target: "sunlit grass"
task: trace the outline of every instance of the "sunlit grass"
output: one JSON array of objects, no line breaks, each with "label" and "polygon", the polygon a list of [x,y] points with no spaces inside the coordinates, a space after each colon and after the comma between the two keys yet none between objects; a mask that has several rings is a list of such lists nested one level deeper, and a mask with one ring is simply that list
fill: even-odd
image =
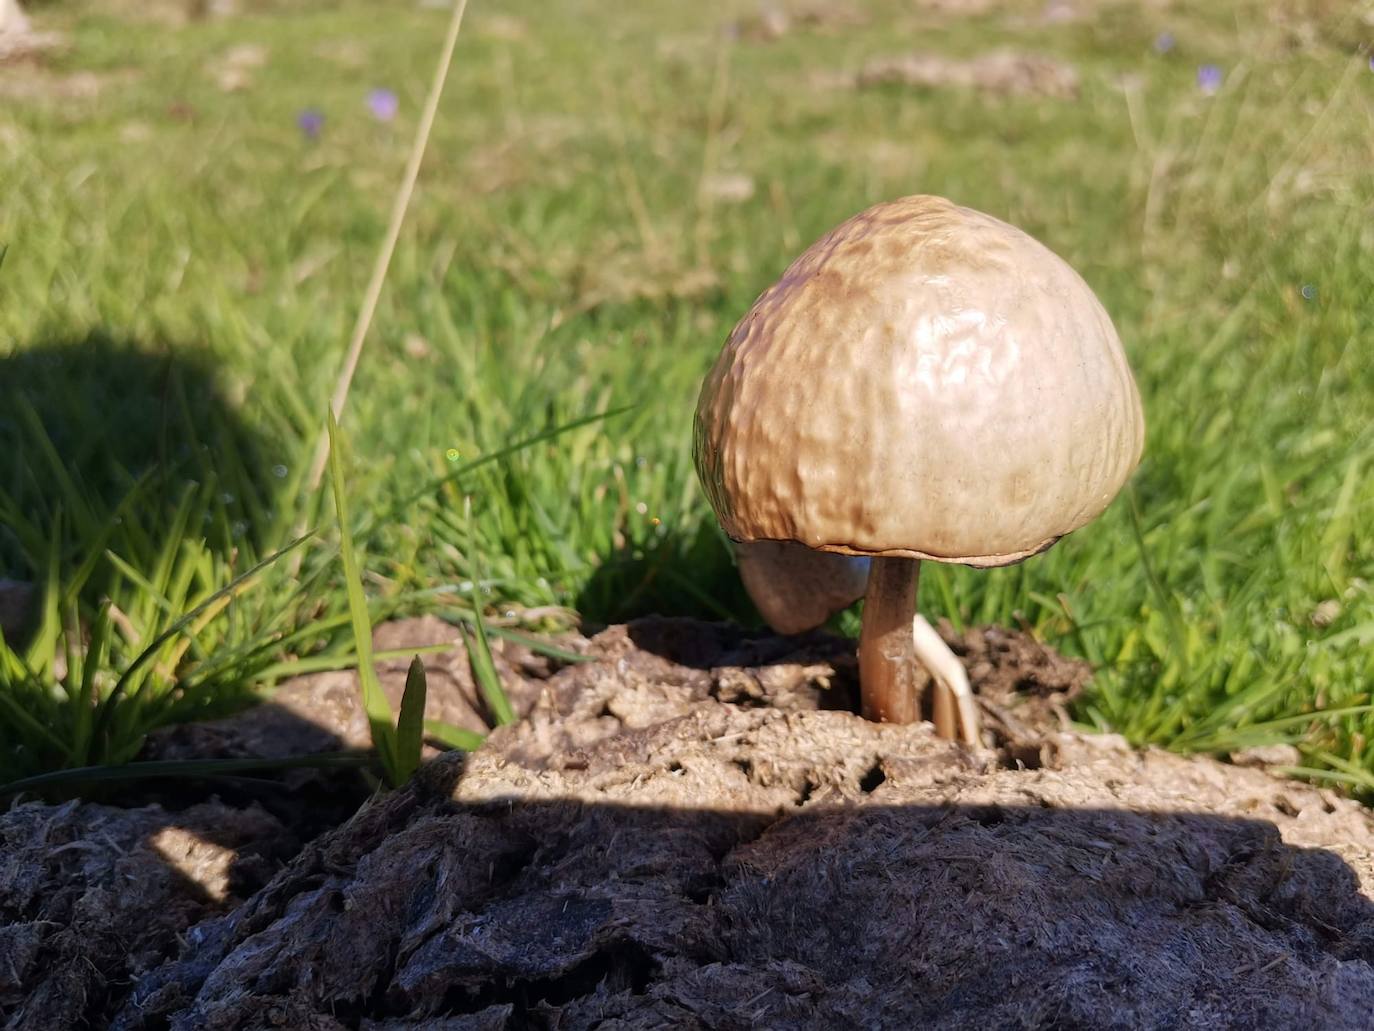
[{"label": "sunlit grass", "polygon": [[[1366,317],[1374,275],[1370,133],[1374,83],[1347,5],[1230,3],[1190,12],[1122,2],[1068,26],[1037,21],[1042,4],[1011,4],[969,21],[894,2],[867,4],[868,24],[796,31],[768,44],[722,31],[756,5],[535,5],[474,6],[343,425],[355,450],[349,496],[374,614],[424,605],[462,616],[570,606],[595,623],[652,611],[753,619],[691,470],[688,426],[699,381],[733,322],[801,247],[863,205],[909,192],[938,192],[1022,225],[1079,268],[1117,320],[1146,402],[1147,455],[1130,489],[1103,518],[1027,564],[995,572],[926,567],[921,604],[934,617],[1025,625],[1100,669],[1078,718],[1146,742],[1216,751],[1289,738],[1346,783],[1374,788],[1374,586],[1374,334]],[[155,610],[161,547],[198,557],[196,586],[161,609],[209,595],[323,513],[301,482],[422,99],[445,12],[401,5],[378,34],[372,5],[303,5],[150,32],[124,21],[85,17],[75,1],[51,9],[73,32],[73,48],[44,75],[93,69],[110,79],[95,98],[6,101],[0,117],[0,431],[0,574],[43,583],[55,555],[63,582],[95,556],[83,617],[95,628],[103,598]],[[1052,54],[1077,66],[1082,88],[1076,101],[835,86],[868,58],[923,47],[968,55],[1001,46]],[[251,649],[254,620],[288,636],[271,662],[227,663],[209,693],[237,697],[314,648],[348,651],[344,582],[329,532],[305,556],[306,583],[272,582],[261,605],[244,599],[237,649]],[[71,371],[94,347],[122,369],[124,347],[155,357],[137,376],[145,402],[120,410]],[[123,513],[129,547],[103,538],[110,513],[153,467],[157,501]],[[245,89],[222,92],[214,69],[245,43],[265,50]],[[363,103],[374,84],[401,96],[397,122],[377,123]],[[23,394],[59,450],[46,456],[15,393]],[[1203,62],[1224,70],[1221,92],[1205,97],[1195,78]],[[326,115],[318,139],[302,136],[295,115],[310,106]],[[176,521],[184,489],[207,492],[195,519]],[[753,187],[742,201],[711,186],[727,172]],[[70,364],[21,362],[69,346]],[[497,462],[473,463],[534,439]]]}]

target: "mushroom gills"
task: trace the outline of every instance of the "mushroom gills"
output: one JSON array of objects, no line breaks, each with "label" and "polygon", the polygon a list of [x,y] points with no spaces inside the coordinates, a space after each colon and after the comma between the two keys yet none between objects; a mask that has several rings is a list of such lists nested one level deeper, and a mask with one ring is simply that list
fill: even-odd
[{"label": "mushroom gills", "polygon": [[[865,596],[871,564],[870,559],[814,550],[793,541],[736,542],[735,549],[740,574],[749,596],[770,628],[779,634],[798,634],[822,625],[830,616]],[[918,613],[912,618],[911,643],[913,659],[923,665],[935,681],[935,712],[937,726],[944,736],[953,738],[956,725],[959,738],[970,747],[981,747],[981,723],[979,710],[962,663],[927,620]]]},{"label": "mushroom gills", "polygon": [[735,550],[740,576],[751,599],[770,628],[784,636],[801,633],[822,625],[831,615],[848,607],[864,595],[869,573],[869,560],[841,554],[815,551],[799,542],[766,541],[736,542]]}]

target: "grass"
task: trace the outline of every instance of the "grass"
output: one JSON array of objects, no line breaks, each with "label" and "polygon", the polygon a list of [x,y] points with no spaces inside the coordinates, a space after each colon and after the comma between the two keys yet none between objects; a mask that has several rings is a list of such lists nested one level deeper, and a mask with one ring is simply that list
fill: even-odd
[{"label": "grass", "polygon": [[[598,622],[650,611],[754,619],[691,471],[688,429],[697,386],[732,324],[801,247],[865,204],[910,192],[939,192],[1023,226],[1080,269],[1117,320],[1147,405],[1147,455],[1130,489],[1102,519],[1025,565],[989,572],[927,566],[922,606],[957,622],[1023,625],[1100,669],[1077,717],[1140,741],[1211,752],[1288,739],[1335,782],[1374,790],[1374,334],[1365,318],[1374,276],[1372,90],[1361,4],[1235,0],[1192,12],[1104,2],[1092,20],[1047,25],[1039,3],[1004,3],[975,18],[874,0],[865,25],[802,26],[771,43],[721,31],[756,5],[541,3],[472,4],[430,148],[346,411],[348,500],[374,615],[426,606],[456,617],[569,607]],[[429,79],[447,12],[400,4],[377,34],[375,4],[255,4],[242,17],[157,28],[68,0],[35,9],[71,33],[72,47],[32,77],[42,88],[0,110],[0,576],[58,583],[110,672],[79,691],[107,692],[138,652],[99,612],[140,613],[132,636],[144,641],[286,543],[295,524],[325,525],[326,499],[302,483]],[[241,702],[304,663],[352,656],[345,587],[332,532],[307,544],[299,580],[271,567],[177,658],[167,683],[197,676],[196,703],[141,712],[118,759],[154,724]],[[826,77],[917,46],[968,56],[1001,46],[1056,56],[1079,69],[1080,98],[993,97],[960,89],[837,88]],[[4,749],[30,748],[12,774],[71,763],[75,704],[49,666],[0,680],[0,694],[48,720],[59,745],[34,752],[39,731],[6,722]],[[400,94],[398,121],[378,124],[363,105],[372,85]],[[246,88],[225,92],[218,79],[235,51],[249,67]],[[1200,93],[1196,69],[1210,62],[1226,73],[1217,96]],[[305,139],[295,121],[305,107],[325,113],[319,138]],[[64,96],[82,72],[103,86],[94,96]],[[725,174],[753,187],[742,202],[717,187]]]}]

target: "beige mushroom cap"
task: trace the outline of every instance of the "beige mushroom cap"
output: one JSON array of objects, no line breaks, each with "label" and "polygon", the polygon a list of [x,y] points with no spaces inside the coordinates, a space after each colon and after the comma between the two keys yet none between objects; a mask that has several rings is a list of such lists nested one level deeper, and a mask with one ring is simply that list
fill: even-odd
[{"label": "beige mushroom cap", "polygon": [[1143,420],[1139,396],[1117,334],[1091,289],[1065,262],[1024,232],[991,217],[931,196],[916,196],[874,206],[847,221],[806,250],[736,326],[702,388],[695,421],[695,457],[700,478],[725,531],[737,541],[796,541],[819,550],[861,555],[892,555],[987,566],[1011,563],[1043,550],[1101,513],[1124,484],[1142,452]]}]

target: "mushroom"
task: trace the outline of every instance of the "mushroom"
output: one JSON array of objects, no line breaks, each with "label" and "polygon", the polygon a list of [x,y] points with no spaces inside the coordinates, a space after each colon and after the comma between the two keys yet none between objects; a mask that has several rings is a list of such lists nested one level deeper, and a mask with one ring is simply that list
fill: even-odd
[{"label": "mushroom", "polygon": [[[859,658],[863,715],[872,720],[907,723],[920,716],[915,663],[920,660],[947,689],[934,706],[938,732],[954,737],[956,701],[965,741],[976,742],[976,715],[959,662],[915,610],[921,560],[992,567],[1023,561],[1100,515],[1139,462],[1144,423],[1137,389],[1112,322],[1088,286],[1064,261],[1018,228],[938,197],[914,196],[874,206],[848,220],[806,250],[737,324],[703,385],[694,422],[694,455],[700,480],[723,529],[739,546],[741,574],[766,620],[782,633],[808,629],[855,598],[856,568],[831,556],[868,558]],[[815,584],[829,575],[835,578],[824,592]]]},{"label": "mushroom", "polygon": [[29,22],[17,0],[0,0],[0,35],[12,33],[16,36],[30,32]]}]

